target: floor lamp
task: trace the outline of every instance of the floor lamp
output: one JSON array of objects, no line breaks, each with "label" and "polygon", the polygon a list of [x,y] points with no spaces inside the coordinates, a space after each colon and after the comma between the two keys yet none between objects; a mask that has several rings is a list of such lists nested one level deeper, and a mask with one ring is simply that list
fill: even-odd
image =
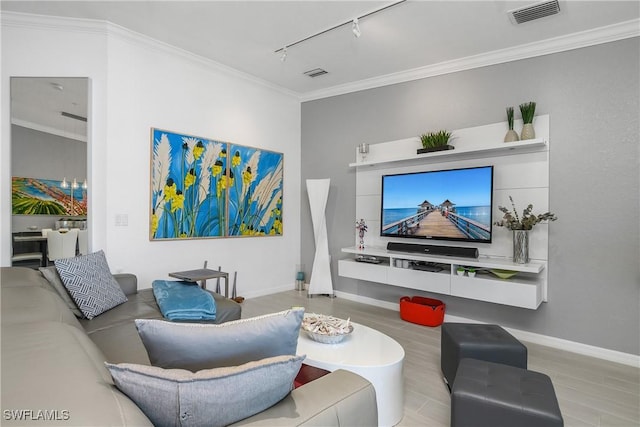
[{"label": "floor lamp", "polygon": [[315,254],[309,283],[308,294],[309,298],[314,294],[327,294],[334,297],[330,267],[330,259],[328,247],[328,241],[325,212],[330,185],[330,179],[309,179],[306,181],[307,187],[315,239]]}]

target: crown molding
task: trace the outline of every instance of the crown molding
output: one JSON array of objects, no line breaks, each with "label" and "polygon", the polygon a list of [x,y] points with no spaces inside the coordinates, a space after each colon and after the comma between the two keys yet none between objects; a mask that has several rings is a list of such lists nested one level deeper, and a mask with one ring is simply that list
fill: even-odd
[{"label": "crown molding", "polygon": [[12,12],[0,12],[0,18],[2,26],[53,31],[59,31],[85,33],[101,34],[118,39],[136,45],[140,45],[147,49],[153,49],[168,55],[174,56],[205,68],[211,71],[216,71],[231,77],[237,78],[275,91],[284,95],[300,100],[300,94],[252,75],[174,46],[126,28],[108,21],[51,16]]},{"label": "crown molding", "polygon": [[32,14],[17,12],[4,12],[0,11],[0,17],[2,26],[10,27],[56,31],[67,31],[100,34],[107,34],[108,30],[106,21],[65,17],[60,17]]},{"label": "crown molding", "polygon": [[457,72],[546,55],[587,47],[640,36],[640,18],[620,23],[536,42],[467,57],[381,76],[310,92],[304,93],[300,95],[301,102],[310,101],[401,83]]},{"label": "crown molding", "polygon": [[11,124],[14,125],[34,130],[58,136],[72,140],[74,140],[86,143],[87,141],[87,136],[82,134],[65,131],[52,127],[35,123],[30,121],[20,120],[22,119],[11,118]]},{"label": "crown molding", "polygon": [[161,41],[131,30],[110,22],[106,22],[108,29],[109,36],[114,37],[126,42],[143,46],[149,49],[154,49],[164,54],[170,55],[190,62],[196,65],[201,66],[210,71],[216,71],[231,77],[238,78],[243,80],[275,91],[284,95],[300,99],[300,94],[252,75],[223,64]]},{"label": "crown molding", "polygon": [[266,81],[257,77],[133,31],[107,21],[38,15],[14,12],[0,12],[1,21],[3,26],[34,28],[56,31],[71,31],[85,33],[104,34],[159,50],[168,55],[173,55],[215,71],[244,80],[275,91],[284,95],[293,97],[303,102],[321,99],[401,83],[525,59],[577,49],[640,36],[640,18],[620,23],[536,42],[476,55],[358,81],[315,91],[301,93],[290,90]]}]

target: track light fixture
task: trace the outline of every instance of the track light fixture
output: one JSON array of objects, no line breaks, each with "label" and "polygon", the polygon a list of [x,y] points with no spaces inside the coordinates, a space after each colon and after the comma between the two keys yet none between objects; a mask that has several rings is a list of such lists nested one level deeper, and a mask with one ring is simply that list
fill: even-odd
[{"label": "track light fixture", "polygon": [[359,20],[357,17],[353,19],[352,24],[352,31],[355,37],[358,38],[361,36],[361,31],[359,25]]},{"label": "track light fixture", "polygon": [[311,39],[331,31],[344,26],[351,24],[352,32],[354,37],[359,38],[361,35],[361,31],[359,25],[359,19],[365,18],[405,2],[408,0],[400,0],[392,3],[356,17],[353,19],[339,24],[304,38],[289,44],[286,44],[285,46],[274,51],[274,53],[281,53],[280,60],[284,62],[287,55],[287,48],[294,46]]}]

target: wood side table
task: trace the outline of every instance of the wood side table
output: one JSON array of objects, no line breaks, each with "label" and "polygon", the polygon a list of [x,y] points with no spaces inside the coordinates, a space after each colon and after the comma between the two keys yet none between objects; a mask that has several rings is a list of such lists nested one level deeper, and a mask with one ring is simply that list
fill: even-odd
[{"label": "wood side table", "polygon": [[225,282],[225,292],[224,296],[228,299],[229,277],[227,272],[202,268],[198,269],[176,272],[174,272],[167,274],[171,277],[190,282],[200,282],[200,286],[204,289],[206,289],[206,282],[208,279],[223,278]]}]

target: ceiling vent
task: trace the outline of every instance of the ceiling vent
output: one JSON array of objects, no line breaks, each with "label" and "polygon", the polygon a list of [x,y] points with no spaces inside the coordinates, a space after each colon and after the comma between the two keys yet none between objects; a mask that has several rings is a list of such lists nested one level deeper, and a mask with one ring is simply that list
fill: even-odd
[{"label": "ceiling vent", "polygon": [[304,72],[305,76],[306,75],[313,78],[316,77],[329,73],[325,70],[320,68],[317,68]]},{"label": "ceiling vent", "polygon": [[87,118],[82,116],[76,115],[68,112],[62,111],[61,114],[62,116],[76,120],[80,121],[87,122]]},{"label": "ceiling vent", "polygon": [[510,20],[515,24],[520,24],[541,18],[557,14],[560,12],[560,8],[558,0],[552,0],[550,1],[546,1],[521,8],[512,10],[508,12]]}]

